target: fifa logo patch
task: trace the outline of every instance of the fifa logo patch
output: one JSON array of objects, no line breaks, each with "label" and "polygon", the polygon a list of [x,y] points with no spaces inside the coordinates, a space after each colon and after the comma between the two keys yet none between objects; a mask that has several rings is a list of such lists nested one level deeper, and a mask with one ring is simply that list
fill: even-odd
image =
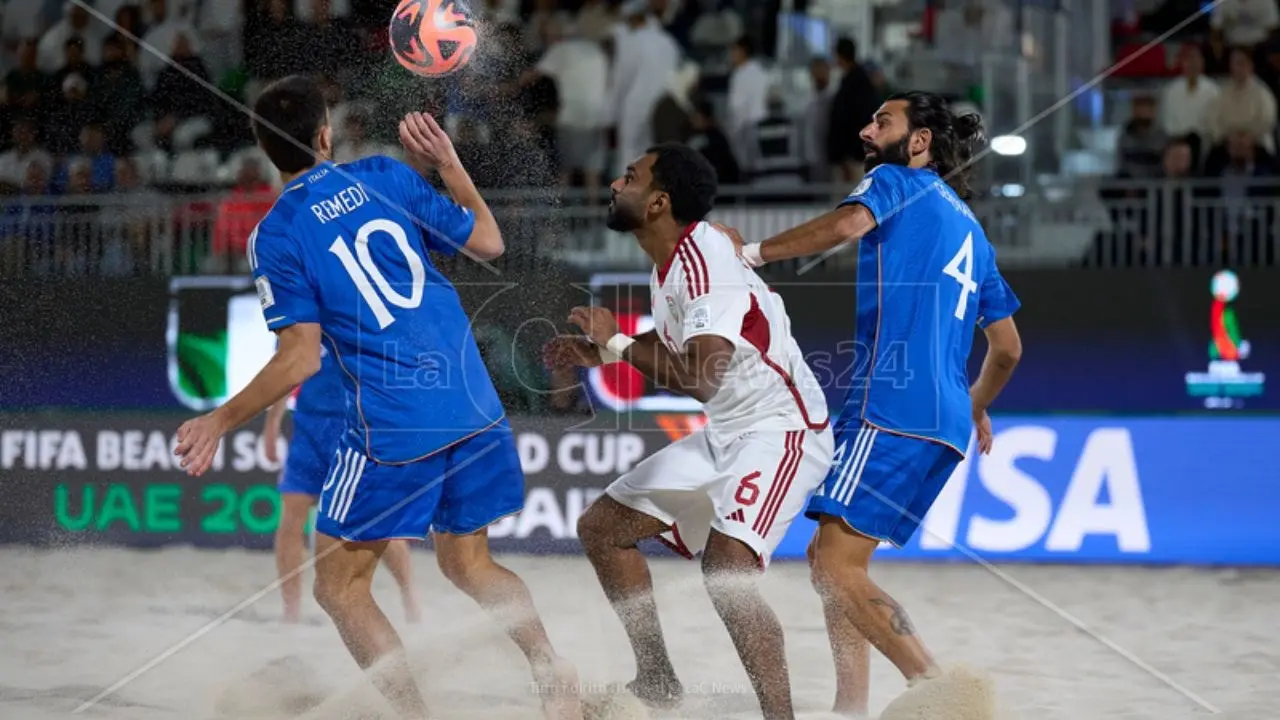
[{"label": "fifa logo patch", "polygon": [[695,330],[703,330],[708,329],[711,325],[711,316],[710,309],[704,305],[693,310],[688,319],[688,325]]},{"label": "fifa logo patch", "polygon": [[274,296],[268,278],[264,276],[255,279],[255,283],[261,306],[264,310],[274,305]]}]

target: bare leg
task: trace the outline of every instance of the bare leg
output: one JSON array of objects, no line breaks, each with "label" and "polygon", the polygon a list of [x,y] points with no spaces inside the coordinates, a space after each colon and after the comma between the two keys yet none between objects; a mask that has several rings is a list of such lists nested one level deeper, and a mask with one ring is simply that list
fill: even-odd
[{"label": "bare leg", "polygon": [[281,498],[281,513],[274,541],[274,550],[278,576],[281,580],[285,622],[294,623],[300,621],[302,588],[302,572],[294,572],[306,562],[306,549],[304,539],[304,530],[310,511],[317,499],[313,496],[297,493],[282,493]]},{"label": "bare leg", "polygon": [[640,699],[650,705],[668,707],[678,703],[684,692],[669,657],[653,594],[652,580],[646,560],[637,547],[639,541],[659,535],[669,528],[660,521],[626,507],[607,495],[594,502],[580,518],[577,527],[579,537],[607,597],[624,626],[635,655],[637,677],[628,687]]},{"label": "bare leg", "polygon": [[[815,587],[823,601],[824,618],[833,654],[837,686],[833,710],[835,714],[851,717],[864,717],[868,714],[869,680],[870,663],[869,658],[869,644],[845,614],[837,599],[828,597],[815,582]],[[817,534],[808,549],[809,562],[812,569]]]},{"label": "bare leg", "polygon": [[756,553],[744,543],[712,530],[704,553],[702,565],[705,583],[714,605],[732,639],[758,697],[764,720],[794,720],[784,639],[780,622],[759,592],[756,581],[761,571]]},{"label": "bare leg", "polygon": [[426,706],[414,681],[400,640],[393,627],[377,605],[371,593],[371,580],[388,541],[353,543],[317,534],[315,598],[333,620],[346,646],[360,667],[367,670],[376,666],[373,678],[375,684],[401,716],[407,720],[424,720],[427,716]]},{"label": "bare leg", "polygon": [[412,560],[411,549],[407,540],[392,540],[388,545],[383,555],[382,560],[395,579],[400,589],[406,620],[410,623],[416,623],[420,621],[421,611],[417,593],[412,581]]},{"label": "bare leg", "polygon": [[839,519],[825,515],[821,517],[816,537],[812,569],[812,581],[824,598],[829,598],[862,635],[894,664],[908,681],[938,675],[938,668],[935,661],[918,637],[906,613],[899,604],[875,585],[868,575],[869,560],[878,545],[878,541],[855,532]]},{"label": "bare leg", "polygon": [[581,700],[577,690],[577,675],[572,665],[555,653],[526,585],[516,574],[495,562],[489,551],[487,529],[468,535],[453,535],[438,533],[434,535],[438,561],[443,574],[461,590],[470,596],[499,622],[530,662],[534,680],[538,687],[545,714],[551,720],[582,720]]}]

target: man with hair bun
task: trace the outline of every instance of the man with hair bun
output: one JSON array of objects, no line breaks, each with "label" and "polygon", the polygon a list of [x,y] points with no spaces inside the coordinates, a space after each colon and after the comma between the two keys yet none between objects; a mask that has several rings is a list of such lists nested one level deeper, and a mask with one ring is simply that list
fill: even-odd
[{"label": "man with hair bun", "polygon": [[[835,454],[830,472],[809,503],[806,515],[820,523],[809,549],[812,582],[821,596],[837,669],[836,713],[862,715],[867,711],[868,640],[897,667],[912,688],[887,708],[881,717],[911,717],[944,692],[959,692],[960,672],[943,673],[917,634],[902,607],[867,575],[871,556],[882,541],[903,547],[915,532],[964,454],[976,427],[976,450],[989,453],[993,437],[987,410],[1008,381],[1021,355],[1021,342],[1012,316],[1021,305],[995,265],[995,252],[965,201],[970,197],[968,171],[974,148],[982,141],[981,121],[975,114],[954,115],[940,96],[912,91],[889,97],[861,131],[867,175],[834,210],[759,244],[744,246],[742,254],[750,265],[829,252],[844,243],[858,242],[856,347],[868,349],[869,357],[857,359],[860,381],[849,393],[835,429]],[[967,364],[976,325],[982,328],[989,345],[979,378],[967,386]],[[979,717],[992,711],[993,694],[983,679],[978,687]]]}]

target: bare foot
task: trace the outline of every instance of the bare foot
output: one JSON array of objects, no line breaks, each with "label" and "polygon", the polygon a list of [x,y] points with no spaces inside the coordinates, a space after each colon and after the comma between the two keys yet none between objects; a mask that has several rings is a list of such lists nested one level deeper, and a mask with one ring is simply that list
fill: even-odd
[{"label": "bare foot", "polygon": [[556,658],[547,664],[534,668],[534,680],[541,702],[544,715],[547,720],[583,720],[583,710],[578,675],[575,667],[568,661],[562,658]]},{"label": "bare foot", "polygon": [[669,677],[638,677],[626,685],[627,690],[646,705],[658,709],[671,709],[678,706],[681,702],[683,697],[683,686],[674,675]]}]

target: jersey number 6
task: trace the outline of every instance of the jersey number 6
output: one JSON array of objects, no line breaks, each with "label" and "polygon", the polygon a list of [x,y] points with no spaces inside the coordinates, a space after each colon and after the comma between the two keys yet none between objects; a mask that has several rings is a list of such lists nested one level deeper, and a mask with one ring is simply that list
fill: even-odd
[{"label": "jersey number 6", "polygon": [[[329,249],[340,261],[361,295],[373,312],[381,330],[387,327],[396,320],[388,309],[387,302],[402,309],[417,309],[422,301],[425,276],[425,267],[422,259],[414,250],[402,226],[388,219],[380,218],[366,222],[356,233],[354,257],[343,236],[337,237]],[[378,232],[386,233],[395,243],[403,255],[411,275],[410,295],[405,296],[392,287],[374,261],[369,246],[371,238]]]},{"label": "jersey number 6", "polygon": [[966,312],[969,296],[978,290],[978,285],[973,279],[973,235],[970,231],[964,240],[960,249],[944,268],[943,272],[957,281],[961,287],[954,315],[956,319],[963,320]]},{"label": "jersey number 6", "polygon": [[761,476],[761,472],[757,471],[742,478],[736,491],[734,499],[739,505],[748,507],[754,505],[758,498],[760,490],[758,485],[754,481]]}]

